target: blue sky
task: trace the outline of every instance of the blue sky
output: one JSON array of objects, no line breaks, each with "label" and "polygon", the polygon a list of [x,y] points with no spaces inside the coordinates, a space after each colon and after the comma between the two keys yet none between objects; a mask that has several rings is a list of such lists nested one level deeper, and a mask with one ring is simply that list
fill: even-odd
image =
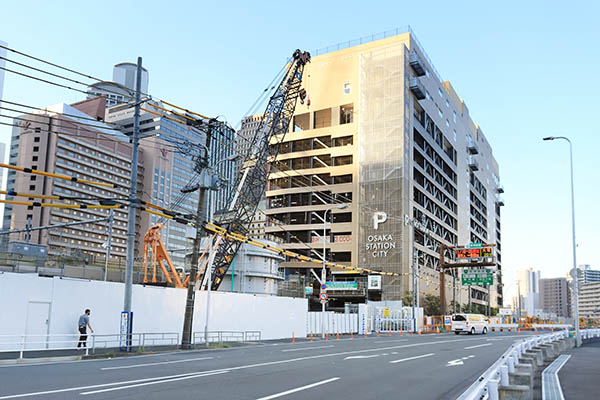
[{"label": "blue sky", "polygon": [[[223,2],[106,1],[102,2],[3,2],[0,38],[15,48],[104,79],[112,79],[112,64],[142,57],[150,73],[150,94],[208,115],[224,115],[234,127],[295,48],[310,50],[410,24],[443,79],[449,80],[468,106],[473,120],[481,126],[492,145],[506,191],[502,222],[503,265],[509,286],[517,268],[530,267],[541,270],[543,277],[563,277],[571,264],[570,202],[567,143],[540,141],[547,135],[568,135],[574,142],[578,261],[600,269],[600,214],[598,207],[600,172],[597,155],[600,144],[597,116],[600,83],[595,74],[599,70],[600,8],[596,2],[506,1],[495,4],[476,1],[450,2],[381,1]],[[82,100],[83,95],[6,75],[4,98],[39,106]],[[9,129],[0,126],[0,141],[9,142]]]}]

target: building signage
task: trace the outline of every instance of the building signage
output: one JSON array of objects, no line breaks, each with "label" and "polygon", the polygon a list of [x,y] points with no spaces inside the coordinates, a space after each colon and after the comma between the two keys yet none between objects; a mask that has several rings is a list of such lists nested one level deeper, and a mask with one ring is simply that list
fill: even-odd
[{"label": "building signage", "polygon": [[499,315],[511,315],[513,314],[511,309],[509,308],[500,308],[498,314]]},{"label": "building signage", "polygon": [[475,285],[480,286],[493,285],[493,275],[492,271],[485,269],[468,269],[463,271],[462,278],[462,285],[467,286]]},{"label": "building signage", "polygon": [[373,215],[373,226],[375,230],[378,230],[379,226],[379,224],[381,224],[387,221],[387,214],[384,212],[375,212]]},{"label": "building signage", "polygon": [[330,282],[327,282],[327,290],[329,291],[342,290],[358,290],[358,283],[355,281],[335,281]]},{"label": "building signage", "polygon": [[367,237],[366,250],[371,252],[372,257],[377,258],[387,257],[390,250],[396,248],[396,243],[392,234],[384,234],[380,235],[370,235]]},{"label": "building signage", "polygon": [[304,292],[305,294],[312,295],[313,293],[313,287],[311,286],[306,286]]},{"label": "building signage", "polygon": [[492,247],[484,247],[480,248],[459,248],[455,249],[455,253],[457,258],[459,259],[478,258],[493,257],[493,252]]},{"label": "building signage", "polygon": [[380,275],[369,275],[368,278],[368,289],[371,290],[381,290],[382,288],[382,276]]}]

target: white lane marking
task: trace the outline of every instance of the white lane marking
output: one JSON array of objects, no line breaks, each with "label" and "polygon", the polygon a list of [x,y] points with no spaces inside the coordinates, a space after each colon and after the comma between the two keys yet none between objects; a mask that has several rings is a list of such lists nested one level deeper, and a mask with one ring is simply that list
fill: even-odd
[{"label": "white lane marking", "polygon": [[339,377],[335,377],[329,379],[318,382],[300,387],[286,391],[275,394],[257,399],[258,400],[269,400],[287,395],[314,387],[329,383],[340,379]]},{"label": "white lane marking", "polygon": [[399,353],[397,352],[391,352],[391,354],[395,355]]},{"label": "white lane marking", "polygon": [[[147,378],[125,381],[113,382],[109,383],[92,385],[68,388],[51,390],[39,392],[25,393],[24,394],[8,395],[0,397],[0,400],[32,396],[36,396],[50,394],[89,389],[97,388],[142,382],[147,382],[181,377],[186,376],[202,374],[204,372],[202,371],[191,373],[186,373],[174,375],[166,376],[160,376],[151,378]],[[228,372],[227,370],[223,370],[224,372]],[[206,371],[207,373],[214,371]]]},{"label": "white lane marking", "polygon": [[181,360],[169,361],[152,363],[138,364],[121,366],[111,367],[106,367],[100,369],[102,370],[109,370],[124,369],[151,366],[169,364],[188,362],[204,360],[213,359],[213,357],[201,357],[199,358],[187,359]]},{"label": "white lane marking", "polygon": [[344,360],[355,359],[364,359],[376,357],[380,356],[377,353],[376,355],[362,356],[351,356],[344,358]]},{"label": "white lane marking", "polygon": [[116,387],[80,393],[82,395],[88,395],[107,392],[132,388],[137,387],[157,384],[166,383],[183,380],[215,375],[220,374],[226,373],[229,371],[220,371],[222,372],[217,372],[187,376],[177,378],[140,383],[131,385],[123,386]]},{"label": "white lane marking", "polygon": [[398,363],[415,359],[423,358],[428,357],[434,355],[434,353],[430,353],[428,354],[417,356],[402,359],[391,361],[389,362],[391,363]]},{"label": "white lane marking", "polygon": [[252,364],[220,369],[194,372],[171,376],[162,376],[134,381],[110,383],[79,387],[50,390],[41,392],[36,392],[2,396],[0,400],[24,397],[58,393],[100,387],[112,386],[129,383],[157,380],[167,378],[173,378],[181,376],[197,375],[203,373],[240,370],[275,365],[284,364],[307,360],[332,357],[353,354],[358,354],[378,351],[407,348],[434,345],[445,343],[454,343],[459,342],[470,341],[473,339],[454,339],[450,340],[425,342],[369,349],[357,350],[300,357],[290,359]]},{"label": "white lane marking", "polygon": [[490,346],[493,344],[491,343],[487,343],[485,344],[477,345],[465,347],[464,349],[470,349],[482,347]]},{"label": "white lane marking", "polygon": [[319,349],[326,348],[330,348],[335,346],[333,345],[330,345],[326,346],[320,346],[310,347],[298,348],[292,349],[282,350],[282,352],[289,352],[305,350]]},{"label": "white lane marking", "polygon": [[408,341],[408,339],[397,339],[395,340],[382,340],[376,341],[373,343],[381,344],[393,342],[401,342]]},{"label": "white lane marking", "polygon": [[447,366],[453,366],[464,365],[464,363],[461,359],[457,359],[448,362]]},{"label": "white lane marking", "polygon": [[498,341],[505,340],[505,338],[490,338],[485,340],[489,341]]}]

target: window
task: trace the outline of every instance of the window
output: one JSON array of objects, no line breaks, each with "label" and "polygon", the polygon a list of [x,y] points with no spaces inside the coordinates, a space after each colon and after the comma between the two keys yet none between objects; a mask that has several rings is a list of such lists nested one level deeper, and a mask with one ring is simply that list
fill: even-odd
[{"label": "window", "polygon": [[32,160],[33,162],[37,162],[38,160],[38,156],[32,156]]},{"label": "window", "polygon": [[340,107],[340,124],[345,124],[354,122],[353,121],[353,104],[347,104],[349,105],[344,105]]},{"label": "window", "polygon": [[352,85],[348,82],[345,82],[343,85],[343,90],[345,95],[350,94],[351,86]]},{"label": "window", "polygon": [[307,113],[303,114],[294,116],[294,122],[293,131],[295,132],[302,131],[310,129],[309,114],[310,113]]},{"label": "window", "polygon": [[453,130],[453,138],[456,143],[457,137],[457,135],[456,130]]},{"label": "window", "polygon": [[29,188],[29,190],[35,190],[35,185],[30,185]]},{"label": "window", "polygon": [[453,120],[456,124],[457,118],[457,116],[456,111],[453,111]]},{"label": "window", "polygon": [[315,111],[314,116],[314,129],[329,127],[331,126],[331,122],[332,118],[331,108],[327,108],[329,109],[326,109]]},{"label": "window", "polygon": [[450,104],[448,99],[446,99],[446,103],[445,101],[446,105],[446,107],[449,108]]},{"label": "window", "polygon": [[450,125],[449,121],[450,120],[446,119],[446,126],[449,127]]},{"label": "window", "polygon": [[443,98],[443,92],[441,88],[438,88],[438,90],[439,96]]},{"label": "window", "polygon": [[39,146],[34,146],[33,148],[33,152],[38,152],[39,150]]},{"label": "window", "polygon": [[40,142],[40,137],[34,137],[34,142]]},{"label": "window", "polygon": [[30,177],[30,181],[36,181],[37,177],[36,175],[31,175]]},{"label": "window", "polygon": [[40,133],[41,132],[41,128],[40,127],[36,127],[35,130],[36,133]]}]

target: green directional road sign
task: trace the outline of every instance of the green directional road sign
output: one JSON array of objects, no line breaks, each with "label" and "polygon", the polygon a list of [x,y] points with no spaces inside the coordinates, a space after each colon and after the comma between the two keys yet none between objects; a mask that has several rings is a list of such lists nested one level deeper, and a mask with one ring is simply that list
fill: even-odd
[{"label": "green directional road sign", "polygon": [[468,248],[480,248],[482,247],[482,243],[470,243],[468,246]]},{"label": "green directional road sign", "polygon": [[478,286],[488,286],[493,285],[493,275],[492,271],[485,269],[469,269],[463,271],[462,278],[462,285],[467,286],[475,285]]}]

